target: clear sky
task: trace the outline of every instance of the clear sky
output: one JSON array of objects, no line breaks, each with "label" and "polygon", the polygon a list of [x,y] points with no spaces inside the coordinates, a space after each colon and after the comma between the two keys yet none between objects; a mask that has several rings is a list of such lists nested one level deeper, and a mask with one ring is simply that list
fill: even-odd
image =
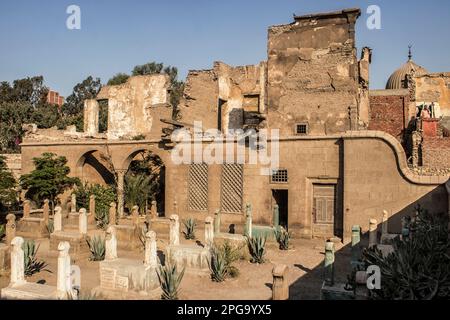
[{"label": "clear sky", "polygon": [[[90,75],[101,78],[103,83],[117,72],[130,72],[135,65],[153,61],[163,62],[178,67],[183,79],[189,69],[210,69],[214,60],[234,65],[254,64],[267,58],[267,28],[271,25],[291,23],[293,14],[305,14],[354,7],[360,7],[363,13],[357,25],[357,47],[370,46],[374,51],[371,69],[371,89],[383,88],[389,75],[407,59],[408,44],[413,44],[413,59],[431,72],[450,71],[450,43],[449,39],[450,23],[450,0],[372,0],[215,0],[38,0],[0,0],[0,81],[9,81],[28,76],[43,75],[48,86],[66,96],[70,94],[74,85]],[[66,25],[66,7],[76,3],[81,9],[81,30],[67,30]],[[368,16],[366,12],[368,5],[378,5],[381,9],[381,30],[370,30],[365,26]]]}]

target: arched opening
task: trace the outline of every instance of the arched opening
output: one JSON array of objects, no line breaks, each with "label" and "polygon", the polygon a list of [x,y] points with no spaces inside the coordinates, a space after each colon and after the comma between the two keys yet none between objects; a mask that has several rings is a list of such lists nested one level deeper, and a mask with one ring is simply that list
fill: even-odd
[{"label": "arched opening", "polygon": [[132,153],[127,159],[126,164],[128,169],[125,175],[124,184],[124,200],[125,210],[130,212],[132,207],[136,205],[140,207],[140,213],[144,214],[151,209],[152,202],[156,201],[157,214],[161,217],[165,216],[165,165],[161,158],[156,154],[148,150],[140,150]]},{"label": "arched opening", "polygon": [[115,179],[114,175],[109,168],[110,168],[110,164],[107,158],[104,154],[97,150],[94,150],[87,152],[82,156],[78,162],[77,166],[79,171],[79,176],[82,182],[86,182],[90,184],[111,185],[115,185]]}]

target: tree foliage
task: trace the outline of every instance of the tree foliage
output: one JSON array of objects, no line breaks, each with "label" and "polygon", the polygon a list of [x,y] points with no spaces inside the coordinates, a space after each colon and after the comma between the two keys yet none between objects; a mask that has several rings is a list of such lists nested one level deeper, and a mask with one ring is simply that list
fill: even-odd
[{"label": "tree foliage", "polygon": [[156,200],[161,205],[163,201],[164,179],[163,174],[164,166],[162,160],[156,155],[150,152],[144,152],[140,154],[141,158],[138,157],[131,162],[129,169],[125,177],[125,205],[130,211],[134,205],[138,205],[143,214],[151,201]]},{"label": "tree foliage", "polygon": [[0,155],[0,210],[14,206],[17,202],[17,197],[18,195],[15,189],[17,185],[16,181],[11,171],[8,169],[5,161],[6,159],[5,157]]},{"label": "tree foliage", "polygon": [[69,177],[70,169],[67,165],[67,159],[62,156],[58,156],[52,153],[44,153],[41,157],[33,158],[33,161],[35,168],[31,173],[21,176],[20,181],[21,186],[26,192],[25,197],[32,200],[41,205],[45,199],[49,199],[54,204],[57,196],[73,186],[80,183],[78,178]]},{"label": "tree foliage", "polygon": [[67,97],[66,101],[62,108],[64,115],[74,115],[82,113],[84,106],[84,101],[88,99],[94,99],[97,95],[101,88],[101,82],[99,78],[94,79],[92,76],[88,76],[86,79],[76,85],[73,89],[73,93]]},{"label": "tree foliage", "polygon": [[128,74],[124,73],[116,73],[112,78],[108,80],[107,85],[111,86],[112,85],[118,85],[126,83],[130,76]]},{"label": "tree foliage", "polygon": [[95,216],[98,226],[102,228],[109,223],[109,209],[112,202],[116,201],[116,197],[115,188],[112,186],[105,186],[98,184],[90,184],[86,183],[83,185],[79,185],[75,191],[77,204],[77,208],[89,208],[90,195],[95,195]]}]

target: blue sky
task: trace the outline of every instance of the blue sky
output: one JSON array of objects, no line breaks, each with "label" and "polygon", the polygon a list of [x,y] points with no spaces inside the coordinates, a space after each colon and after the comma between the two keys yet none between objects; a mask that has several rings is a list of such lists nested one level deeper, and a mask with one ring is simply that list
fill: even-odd
[{"label": "blue sky", "polygon": [[[389,75],[407,59],[407,45],[413,44],[414,60],[432,72],[450,71],[450,43],[448,35],[450,28],[450,0],[421,1],[415,0],[344,0],[340,1],[322,0],[131,0],[39,0],[0,0],[0,81],[9,81],[28,76],[43,75],[48,86],[66,96],[70,94],[74,85],[90,75],[101,78],[104,83],[117,72],[130,72],[135,65],[157,60],[178,67],[183,79],[189,69],[208,69],[217,59],[232,65],[254,64],[267,58],[267,26],[292,22],[292,13],[303,14],[355,7],[360,7],[363,13],[357,25],[357,47],[370,46],[374,51],[371,69],[371,89],[383,88]],[[71,3],[81,7],[81,30],[67,30],[66,25],[66,9]],[[381,7],[382,30],[370,30],[366,27],[367,7],[373,4]]]}]

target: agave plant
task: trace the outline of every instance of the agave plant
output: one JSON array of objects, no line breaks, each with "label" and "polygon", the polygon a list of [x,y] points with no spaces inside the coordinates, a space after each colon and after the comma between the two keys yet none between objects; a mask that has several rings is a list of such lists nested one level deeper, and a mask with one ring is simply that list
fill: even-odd
[{"label": "agave plant", "polygon": [[227,265],[224,253],[220,248],[214,247],[211,251],[211,259],[209,263],[209,265],[211,272],[211,277],[213,281],[218,282],[223,282],[225,279],[227,275]]},{"label": "agave plant", "polygon": [[292,235],[292,233],[287,231],[287,230],[282,227],[279,228],[281,229],[275,230],[275,233],[276,239],[279,244],[280,251],[281,250],[289,250],[289,247],[290,239]]},{"label": "agave plant", "polygon": [[2,240],[5,235],[5,227],[4,225],[0,225],[0,241]]},{"label": "agave plant", "polygon": [[24,274],[27,276],[31,276],[42,271],[52,272],[49,270],[45,268],[49,265],[44,261],[37,260],[36,255],[39,249],[39,245],[36,247],[34,240],[25,240],[22,246],[24,253]]},{"label": "agave plant", "polygon": [[197,224],[195,220],[196,219],[190,218],[184,221],[183,222],[183,223],[185,227],[185,231],[183,231],[183,233],[185,237],[185,239],[189,240],[193,240],[196,238],[195,233],[195,229],[197,225]]},{"label": "agave plant", "polygon": [[448,214],[431,214],[419,207],[417,209],[418,215],[412,223],[409,230],[413,231],[412,237],[402,239],[396,238],[393,242],[394,251],[386,256],[376,246],[363,250],[362,259],[365,268],[372,265],[376,265],[380,268],[383,284],[380,290],[371,291],[373,299],[390,300],[448,300],[450,296],[450,240],[448,236]]},{"label": "agave plant", "polygon": [[103,238],[99,236],[94,236],[94,238],[90,238],[87,240],[91,253],[90,261],[103,261],[105,257],[105,238]]},{"label": "agave plant", "polygon": [[161,298],[164,300],[178,300],[179,286],[184,275],[185,268],[180,272],[178,272],[176,265],[172,265],[166,262],[165,267],[159,266],[157,273],[160,284],[162,290],[162,294]]},{"label": "agave plant", "polygon": [[258,236],[247,238],[248,247],[252,258],[251,257],[251,262],[261,264],[265,262],[264,256],[265,256],[266,251],[265,247],[266,241],[266,237],[265,237],[258,235]]}]

